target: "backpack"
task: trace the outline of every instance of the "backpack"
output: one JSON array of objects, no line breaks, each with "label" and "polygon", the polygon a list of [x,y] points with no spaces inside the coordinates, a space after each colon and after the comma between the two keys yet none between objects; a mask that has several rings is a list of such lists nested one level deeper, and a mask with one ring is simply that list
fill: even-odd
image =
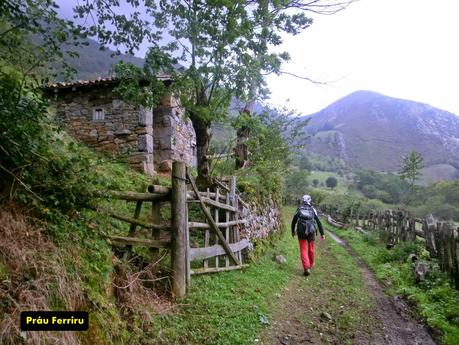
[{"label": "backpack", "polygon": [[298,238],[303,239],[307,239],[315,234],[315,227],[314,222],[315,212],[312,206],[306,205],[301,205],[297,212],[298,213],[297,230]]}]

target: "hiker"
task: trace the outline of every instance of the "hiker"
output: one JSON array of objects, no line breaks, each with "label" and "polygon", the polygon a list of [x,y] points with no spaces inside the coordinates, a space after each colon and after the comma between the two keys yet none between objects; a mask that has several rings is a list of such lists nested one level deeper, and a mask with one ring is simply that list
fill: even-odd
[{"label": "hiker", "polygon": [[293,238],[295,235],[295,225],[300,248],[301,260],[304,270],[304,275],[307,276],[311,273],[311,268],[315,265],[314,256],[314,252],[315,250],[314,243],[316,231],[315,223],[317,223],[321,236],[321,240],[325,239],[323,227],[318,217],[317,211],[312,206],[312,198],[308,195],[304,195],[302,198],[302,202],[300,206],[297,210],[293,218],[291,226],[292,236]]}]

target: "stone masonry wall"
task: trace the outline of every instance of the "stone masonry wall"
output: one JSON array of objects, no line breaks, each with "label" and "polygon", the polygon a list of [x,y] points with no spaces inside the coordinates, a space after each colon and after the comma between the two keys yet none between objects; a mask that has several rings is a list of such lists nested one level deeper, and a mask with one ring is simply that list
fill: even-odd
[{"label": "stone masonry wall", "polygon": [[[127,157],[133,168],[139,171],[149,174],[153,174],[153,161],[152,112],[148,110],[142,110],[115,98],[110,88],[98,88],[84,91],[78,90],[60,95],[56,104],[57,116],[69,133],[94,149]],[[103,113],[103,119],[95,119],[94,113],[100,109]]]},{"label": "stone masonry wall", "polygon": [[177,101],[173,96],[167,96],[162,101],[161,106],[153,110],[154,152],[155,150],[154,162],[157,167],[162,161],[169,160],[174,160],[183,161],[192,166],[196,166],[196,155],[195,151],[196,143],[196,137],[194,129],[190,120],[185,118],[185,110]]},{"label": "stone masonry wall", "polygon": [[282,222],[280,209],[273,200],[268,200],[262,204],[258,204],[251,202],[249,204],[249,209],[245,208],[240,205],[241,217],[248,221],[247,227],[246,225],[241,232],[241,236],[250,240],[252,244],[258,241],[266,238],[276,232],[280,231],[282,228]]}]

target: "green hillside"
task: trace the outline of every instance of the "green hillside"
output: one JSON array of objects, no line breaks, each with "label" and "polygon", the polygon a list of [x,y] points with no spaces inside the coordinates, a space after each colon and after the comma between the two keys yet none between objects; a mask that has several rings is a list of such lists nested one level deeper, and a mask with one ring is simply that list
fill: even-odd
[{"label": "green hillside", "polygon": [[305,155],[311,153],[343,160],[349,167],[363,169],[388,172],[395,172],[399,170],[402,156],[413,150],[417,151],[424,157],[425,171],[425,181],[435,182],[441,179],[457,179],[459,175],[459,117],[428,105],[406,100],[393,98],[369,91],[357,91],[335,102],[316,114],[311,115],[308,131],[311,135],[305,143]]},{"label": "green hillside", "polygon": [[[76,74],[72,79],[79,80],[87,80],[96,79],[100,77],[106,77],[111,75],[111,70],[112,66],[121,61],[128,62],[140,67],[143,67],[144,60],[135,56],[122,54],[116,55],[114,51],[107,49],[101,50],[99,44],[93,40],[88,39],[88,46],[68,47],[66,49],[74,50],[78,53],[79,57],[72,57],[68,55],[64,55],[64,59],[69,66],[75,69]],[[59,71],[61,66],[54,63],[53,68]]]}]

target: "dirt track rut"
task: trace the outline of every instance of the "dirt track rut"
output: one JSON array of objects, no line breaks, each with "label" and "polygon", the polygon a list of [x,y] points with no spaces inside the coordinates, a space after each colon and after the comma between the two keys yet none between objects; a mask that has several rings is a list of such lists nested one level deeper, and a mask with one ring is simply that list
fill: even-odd
[{"label": "dirt track rut", "polygon": [[[331,247],[330,243],[317,243],[317,267],[309,278],[302,276],[302,269],[299,264],[296,274],[286,289],[279,294],[276,303],[276,311],[270,325],[257,340],[256,344],[271,345],[330,344],[343,345],[432,345],[436,344],[424,325],[412,317],[408,306],[401,298],[387,296],[373,274],[344,241],[329,232],[327,241],[333,240],[347,250],[339,255],[351,255],[355,261],[350,260],[344,265]],[[351,280],[355,285],[356,279],[362,282],[357,291],[346,291]],[[324,312],[332,315],[330,320],[324,319]],[[350,274],[350,270],[356,271]]]},{"label": "dirt track rut", "polygon": [[339,244],[345,247],[349,254],[356,258],[357,263],[362,273],[366,285],[369,289],[376,304],[377,310],[376,314],[383,327],[375,333],[375,339],[370,343],[377,345],[381,344],[396,345],[435,345],[436,343],[428,332],[425,326],[413,318],[410,314],[410,309],[406,303],[400,298],[387,296],[373,274],[363,262],[352,250],[345,242],[335,235],[327,231],[328,235]]}]

